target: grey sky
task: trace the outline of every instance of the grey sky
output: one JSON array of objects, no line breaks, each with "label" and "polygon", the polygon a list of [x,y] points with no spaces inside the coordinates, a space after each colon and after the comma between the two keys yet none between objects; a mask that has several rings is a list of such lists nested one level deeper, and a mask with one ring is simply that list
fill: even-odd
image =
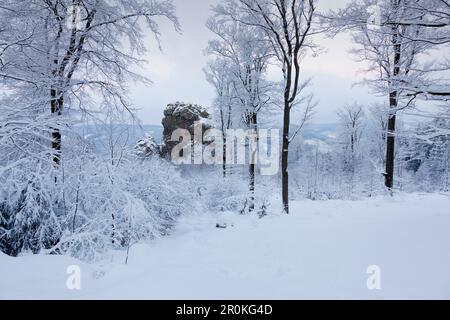
[{"label": "grey sky", "polygon": [[[220,0],[175,0],[178,15],[183,29],[182,34],[177,34],[169,24],[162,24],[162,40],[163,52],[159,52],[157,45],[152,37],[148,37],[148,45],[150,51],[146,59],[150,62],[142,72],[151,78],[154,83],[150,88],[142,85],[133,86],[131,98],[140,110],[138,114],[145,124],[160,124],[165,106],[169,103],[176,101],[184,101],[209,106],[214,96],[214,91],[206,81],[202,70],[207,60],[203,53],[208,42],[213,36],[205,26],[206,20],[211,14],[210,7]],[[351,47],[351,43],[347,36],[342,35],[332,40],[328,39],[317,39],[317,42],[327,51],[316,58],[307,58],[303,63],[305,77],[313,77],[313,84],[312,89],[319,103],[314,121],[318,123],[336,122],[335,110],[345,104],[355,101],[363,102],[372,101],[373,97],[366,88],[354,85],[361,76],[358,72],[362,67],[353,61],[348,52]],[[344,6],[348,0],[322,0],[319,4],[320,9],[330,9]]]}]

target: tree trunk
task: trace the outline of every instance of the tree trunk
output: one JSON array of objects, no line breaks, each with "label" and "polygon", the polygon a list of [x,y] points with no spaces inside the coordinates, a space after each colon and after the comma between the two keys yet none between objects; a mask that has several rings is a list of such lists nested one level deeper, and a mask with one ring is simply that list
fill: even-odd
[{"label": "tree trunk", "polygon": [[[394,174],[395,152],[395,142],[396,120],[396,113],[394,112],[389,114],[388,126],[387,141],[386,166],[385,181],[385,185],[388,190],[392,192],[394,185]],[[397,92],[391,94],[391,108],[396,110],[397,106]]]},{"label": "tree trunk", "polygon": [[[61,154],[62,136],[59,128],[56,127],[52,129],[52,147],[54,151],[54,155],[53,160],[56,165],[59,165],[61,160]],[[58,92],[56,89],[52,88],[50,93],[51,97],[51,111],[52,115],[57,116],[62,116],[62,111],[64,100],[63,96],[58,96]]]},{"label": "tree trunk", "polygon": [[223,177],[225,178],[227,174],[227,154],[226,156],[227,148],[227,143],[226,134],[224,130],[223,132],[223,148],[222,161],[223,161],[222,165]]},{"label": "tree trunk", "polygon": [[288,168],[289,146],[289,137],[290,115],[290,108],[288,100],[285,101],[284,118],[283,130],[282,153],[281,169],[282,179],[282,197],[283,209],[286,214],[289,214],[289,177]]},{"label": "tree trunk", "polygon": [[[258,142],[257,131],[257,113],[252,113],[250,121],[250,125],[252,133],[252,140],[250,143],[250,153],[251,151],[250,158],[251,156],[249,167],[249,212],[253,212],[255,208],[255,178],[256,158],[256,154]],[[251,144],[256,142],[256,146]],[[257,147],[254,150],[253,147]]]},{"label": "tree trunk", "polygon": [[249,199],[249,212],[253,212],[255,208],[255,202],[254,204],[255,198],[255,164],[252,164],[252,162],[249,166],[249,190],[250,194]]},{"label": "tree trunk", "polygon": [[[391,92],[389,98],[390,108],[388,124],[387,142],[386,155],[386,162],[385,185],[388,190],[392,193],[394,186],[394,177],[395,155],[395,146],[396,124],[396,117],[398,105],[398,93],[396,87],[395,90]],[[401,45],[398,40],[398,31],[394,26],[393,31],[393,37],[392,42],[394,45],[394,62],[393,79],[391,79],[391,84],[393,83],[395,87],[398,85],[397,80],[398,82],[397,76],[398,77],[400,73]]]}]

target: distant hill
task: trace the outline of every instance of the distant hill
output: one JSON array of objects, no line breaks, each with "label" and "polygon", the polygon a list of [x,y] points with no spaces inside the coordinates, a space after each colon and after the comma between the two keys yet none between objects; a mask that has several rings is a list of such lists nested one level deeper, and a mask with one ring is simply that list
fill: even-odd
[{"label": "distant hill", "polygon": [[305,126],[305,127],[300,134],[305,140],[316,139],[316,140],[327,141],[331,140],[335,138],[338,127],[337,124],[310,124]]},{"label": "distant hill", "polygon": [[[114,130],[114,141],[118,136],[121,144],[127,145],[131,147],[136,145],[138,141],[147,135],[149,135],[153,137],[157,143],[161,143],[163,139],[163,127],[159,125],[115,125]],[[105,125],[80,125],[75,127],[75,133],[87,140],[98,148],[98,150],[102,151],[108,143],[111,131],[109,126]]]},{"label": "distant hill", "polygon": [[[144,125],[140,126],[136,125],[117,125],[114,130],[115,134],[123,133],[126,132],[125,138],[127,145],[134,146],[139,140],[147,135],[152,136],[157,143],[161,143],[163,140],[163,127],[160,125]],[[82,125],[75,128],[76,133],[82,137],[88,140],[95,145],[101,150],[107,143],[110,130],[107,125]],[[328,142],[334,138],[336,133],[337,128],[337,124],[309,124],[304,128],[300,134],[304,140],[318,140],[324,142]]]},{"label": "distant hill", "polygon": [[142,126],[143,130],[142,131],[144,134],[148,134],[152,136],[155,140],[156,142],[161,143],[163,140],[163,127],[160,125],[146,125]]}]

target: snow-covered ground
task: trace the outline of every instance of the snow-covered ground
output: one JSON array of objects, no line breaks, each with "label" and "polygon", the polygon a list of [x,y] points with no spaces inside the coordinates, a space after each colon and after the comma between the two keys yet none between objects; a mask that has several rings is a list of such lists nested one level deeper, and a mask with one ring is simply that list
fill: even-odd
[{"label": "snow-covered ground", "polygon": [[[0,298],[81,299],[117,299],[313,299],[317,298],[334,299],[411,299],[450,298],[450,197],[446,195],[398,195],[394,198],[382,197],[362,201],[294,202],[291,216],[272,216],[260,219],[230,215],[219,218],[229,223],[226,229],[215,228],[218,217],[210,214],[193,214],[182,218],[174,234],[149,245],[134,246],[131,250],[128,265],[124,265],[125,255],[115,254],[104,264],[88,265],[68,257],[52,256],[26,256],[14,259],[0,254]],[[81,290],[67,290],[67,267],[77,264],[81,269]],[[367,285],[367,268],[374,265],[381,269],[381,290],[368,290]]]}]

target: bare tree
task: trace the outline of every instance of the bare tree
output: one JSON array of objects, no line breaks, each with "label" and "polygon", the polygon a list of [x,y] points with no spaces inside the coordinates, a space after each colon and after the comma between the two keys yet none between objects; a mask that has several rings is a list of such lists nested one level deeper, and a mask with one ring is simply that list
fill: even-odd
[{"label": "bare tree", "polygon": [[340,122],[346,138],[345,138],[347,146],[346,147],[351,151],[349,152],[353,155],[360,140],[362,134],[364,115],[363,107],[357,104],[353,104],[345,107],[338,111],[337,114],[340,120]]},{"label": "bare tree", "polygon": [[268,42],[264,40],[264,34],[260,29],[245,25],[240,24],[235,21],[225,21],[218,19],[212,18],[208,20],[207,27],[219,38],[214,40],[210,41],[207,52],[214,55],[220,59],[224,59],[229,62],[227,71],[232,79],[230,83],[236,105],[235,111],[239,114],[242,123],[252,132],[248,147],[250,155],[249,164],[249,211],[254,211],[256,159],[257,146],[258,116],[269,104],[271,99],[269,93],[273,84],[265,79],[265,73],[270,59],[272,55],[270,46],[268,46]]},{"label": "bare tree", "polygon": [[409,95],[411,85],[426,81],[428,72],[420,67],[420,55],[427,52],[434,45],[422,40],[429,36],[429,30],[419,23],[408,23],[417,12],[416,7],[426,2],[419,0],[365,0],[361,1],[353,1],[344,9],[328,14],[325,20],[334,32],[348,30],[352,32],[353,40],[358,46],[353,52],[358,60],[368,63],[369,67],[367,71],[370,77],[365,80],[378,92],[387,95],[390,107],[387,124],[386,152],[385,185],[388,190],[392,191],[394,187],[394,171],[397,117],[399,112],[414,105],[415,97]]},{"label": "bare tree", "polygon": [[222,134],[223,143],[222,168],[223,176],[226,177],[227,173],[227,130],[232,128],[233,124],[233,107],[235,98],[233,89],[235,86],[233,82],[234,80],[230,75],[230,64],[227,60],[218,58],[212,61],[210,61],[204,71],[208,82],[214,86],[216,93],[216,98],[213,104],[214,109],[218,111],[218,115],[216,115]]},{"label": "bare tree", "polygon": [[284,212],[289,213],[289,175],[288,171],[289,145],[293,138],[290,131],[291,123],[291,110],[297,105],[302,86],[300,79],[301,72],[300,64],[306,49],[313,47],[309,37],[312,33],[312,26],[316,10],[316,0],[227,0],[225,5],[219,6],[216,11],[218,15],[248,26],[256,27],[263,31],[274,55],[280,64],[283,75],[283,127],[281,167],[282,183],[282,199]]},{"label": "bare tree", "polygon": [[341,131],[341,139],[342,139],[344,155],[342,160],[344,163],[344,171],[349,174],[350,174],[351,190],[353,192],[358,160],[360,153],[360,144],[363,132],[365,116],[362,105],[354,104],[343,107],[337,114],[340,121]]},{"label": "bare tree", "polygon": [[[22,100],[22,103],[29,103],[30,108],[45,113],[46,109],[41,107],[47,104],[53,124],[51,128],[51,147],[54,161],[57,165],[61,162],[62,135],[61,131],[67,127],[66,115],[77,113],[93,114],[100,98],[112,109],[133,110],[126,94],[126,81],[133,80],[149,81],[148,79],[132,71],[132,66],[139,65],[143,61],[139,58],[145,51],[143,28],[149,28],[159,42],[158,19],[163,18],[172,22],[175,28],[179,31],[179,24],[175,14],[175,9],[171,1],[144,1],[132,0],[125,2],[121,1],[87,0],[36,0],[26,1],[4,0],[0,12],[0,21],[7,21],[13,26],[5,31],[14,46],[1,44],[2,52],[2,67],[0,73],[0,78],[4,80],[8,87],[20,96],[32,97],[31,101]],[[26,40],[27,45],[17,47]]]}]

